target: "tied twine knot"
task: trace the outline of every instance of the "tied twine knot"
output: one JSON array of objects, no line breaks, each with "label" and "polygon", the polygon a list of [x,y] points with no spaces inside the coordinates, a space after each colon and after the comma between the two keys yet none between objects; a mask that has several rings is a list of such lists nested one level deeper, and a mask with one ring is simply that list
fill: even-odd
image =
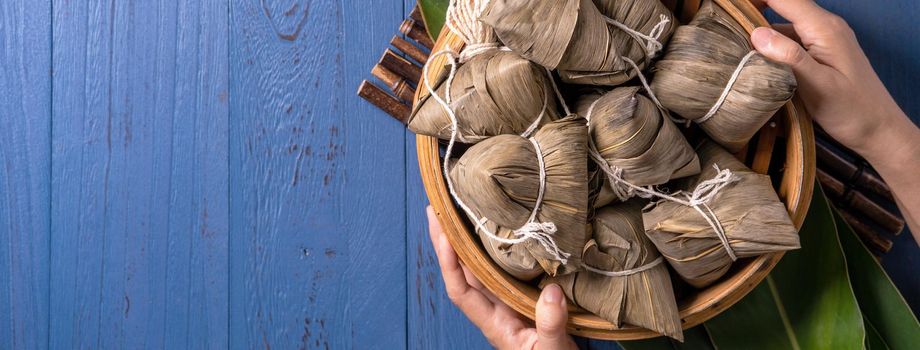
[{"label": "tied twine knot", "polygon": [[[451,97],[450,88],[456,75],[457,65],[456,53],[450,50],[442,50],[430,56],[430,62],[441,56],[447,56],[450,71],[445,82],[445,98],[438,95],[427,78],[429,65],[424,65],[422,79],[429,94],[444,108],[451,120],[451,136],[446,150],[442,169],[451,195],[468,216],[473,218],[478,230],[482,231],[489,239],[508,244],[516,244],[531,240],[535,240],[556,260],[565,265],[571,255],[561,250],[552,237],[557,231],[556,225],[551,222],[537,222],[536,217],[541,207],[545,192],[546,180],[546,170],[542,151],[539,144],[534,138],[530,137],[528,139],[534,147],[538,162],[539,170],[539,186],[538,195],[532,212],[525,225],[513,231],[516,238],[508,239],[500,237],[484,226],[486,218],[480,219],[472,210],[457,194],[450,175],[449,160],[459,135],[458,119],[450,104]],[[538,117],[521,137],[526,137],[536,129],[540,122],[544,118],[549,94],[545,94],[543,109]]]},{"label": "tied twine knot", "polygon": [[[724,229],[717,217],[708,205],[717,195],[724,188],[739,179],[728,169],[720,169],[717,164],[713,164],[717,175],[698,184],[694,191],[683,199],[676,197],[680,192],[671,195],[655,190],[653,186],[642,187],[631,183],[624,178],[623,169],[609,164],[599,152],[593,138],[588,137],[588,154],[608,177],[613,192],[622,202],[634,196],[649,199],[655,197],[693,208],[704,218],[714,231],[723,245],[730,258],[734,261],[738,259],[729,242]],[[620,56],[637,71],[637,75],[648,94],[661,112],[672,120],[674,119],[658,100],[638,66],[628,57]],[[552,86],[563,108],[569,113],[569,109],[563,98],[559,89],[551,78]],[[590,121],[593,111],[599,99],[589,107],[586,120]],[[590,122],[587,127],[591,128]]]},{"label": "tied twine knot", "polygon": [[462,51],[459,57],[460,63],[464,63],[478,55],[498,50],[501,51],[510,51],[509,48],[501,46],[493,29],[478,20],[491,0],[451,0],[447,10],[445,25],[466,43],[466,47]]},{"label": "tied twine knot", "polygon": [[608,176],[612,190],[621,201],[634,196],[647,199],[654,198],[672,202],[692,208],[700,214],[713,230],[725,249],[730,258],[735,261],[737,257],[729,241],[724,228],[715,213],[708,204],[728,185],[737,181],[738,177],[728,169],[721,169],[714,163],[713,167],[717,173],[714,177],[698,184],[691,193],[687,194],[679,191],[671,195],[655,190],[653,186],[642,187],[631,183],[623,178],[623,169],[615,166],[610,166],[597,150],[593,142],[589,143],[589,152],[594,160]]}]

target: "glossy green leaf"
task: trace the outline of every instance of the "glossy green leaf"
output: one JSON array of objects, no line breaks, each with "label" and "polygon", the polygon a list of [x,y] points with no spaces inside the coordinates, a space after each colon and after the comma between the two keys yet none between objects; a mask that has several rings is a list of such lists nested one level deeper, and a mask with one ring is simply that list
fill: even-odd
[{"label": "glossy green leaf", "polygon": [[714,344],[718,349],[862,349],[865,339],[863,319],[850,283],[846,262],[838,239],[833,213],[822,191],[817,186],[806,221],[800,233],[802,249],[787,253],[764,282],[747,297],[706,324]]},{"label": "glossy green leaf", "polygon": [[626,350],[702,350],[715,349],[711,342],[706,330],[703,326],[698,326],[684,331],[684,342],[682,343],[667,337],[659,337],[645,340],[627,341],[622,341],[618,343]]},{"label": "glossy green leaf", "polygon": [[864,316],[874,327],[883,342],[894,349],[907,349],[920,347],[920,324],[903,297],[887,275],[879,263],[856,235],[852,228],[835,212],[834,214],[842,246],[845,253],[849,269],[849,273],[859,306]]},{"label": "glossy green leaf", "polygon": [[420,8],[425,24],[425,26],[429,34],[433,39],[437,39],[445,22],[447,8],[449,4],[449,0],[418,0],[418,4]]}]

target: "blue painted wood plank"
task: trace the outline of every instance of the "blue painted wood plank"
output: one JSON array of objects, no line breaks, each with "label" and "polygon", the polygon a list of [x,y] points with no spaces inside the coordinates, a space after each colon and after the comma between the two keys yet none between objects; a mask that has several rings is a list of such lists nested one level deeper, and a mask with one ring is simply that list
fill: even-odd
[{"label": "blue painted wood plank", "polygon": [[231,348],[403,348],[405,344],[405,179],[402,126],[384,123],[386,117],[354,96],[358,86],[400,21],[401,6],[390,1],[260,1],[236,0],[231,5],[231,139],[230,143],[231,195]]},{"label": "blue painted wood plank", "polygon": [[197,1],[186,0],[175,2],[55,1],[53,10],[54,73],[51,209],[51,348],[226,348],[228,343],[228,202],[227,187],[228,108],[227,5],[223,0]]},{"label": "blue painted wood plank", "polygon": [[30,1],[16,0],[0,2],[0,349],[36,349],[46,347],[48,338],[48,265],[50,164],[51,98],[51,40],[51,1]]}]

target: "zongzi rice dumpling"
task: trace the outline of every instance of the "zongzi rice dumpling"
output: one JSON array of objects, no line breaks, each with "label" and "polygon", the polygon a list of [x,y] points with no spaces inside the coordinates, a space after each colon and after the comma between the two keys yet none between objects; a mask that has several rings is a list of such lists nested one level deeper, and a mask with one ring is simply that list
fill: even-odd
[{"label": "zongzi rice dumpling", "polygon": [[[493,31],[475,20],[481,10],[477,5],[481,0],[454,0],[448,12],[448,20],[456,34],[466,41],[467,46],[459,57],[461,62],[451,78],[449,69],[443,69],[445,73],[430,82],[426,81],[449,104],[457,119],[457,137],[460,142],[474,143],[495,135],[512,134],[529,136],[538,126],[560,118],[545,69],[507,50],[500,50]],[[446,109],[431,94],[423,93],[414,108],[408,120],[408,128],[416,133],[450,140],[452,121]]]},{"label": "zongzi rice dumpling", "polygon": [[491,0],[480,19],[493,28],[503,43],[526,58],[551,69],[558,69],[561,78],[568,83],[603,85],[617,85],[635,77],[636,73],[625,61],[624,56],[638,63],[643,67],[659,52],[674,30],[676,23],[670,11],[657,0],[553,0]]},{"label": "zongzi rice dumpling", "polygon": [[582,260],[587,270],[573,274],[546,278],[541,284],[557,283],[572,302],[620,327],[625,323],[645,328],[678,340],[683,341],[681,322],[668,270],[657,250],[644,234],[641,210],[645,200],[634,199],[627,202],[599,209],[593,222],[593,238],[585,247]]},{"label": "zongzi rice dumpling", "polygon": [[577,112],[589,119],[590,136],[600,156],[604,158],[608,166],[622,169],[622,179],[636,186],[646,186],[663,184],[673,179],[698,174],[700,170],[697,155],[684,137],[677,128],[650,99],[638,93],[639,87],[620,87],[602,95],[595,92],[583,96],[577,103]]},{"label": "zongzi rice dumpling", "polygon": [[468,206],[472,216],[492,222],[501,227],[513,229],[516,236],[533,238],[521,242],[549,275],[570,273],[579,270],[581,265],[580,252],[588,238],[586,223],[588,208],[588,179],[586,150],[587,130],[584,119],[572,116],[544,125],[530,140],[516,135],[502,135],[493,137],[472,146],[449,171],[457,197]]},{"label": "zongzi rice dumpling", "polygon": [[786,209],[773,189],[769,176],[755,173],[718,145],[707,141],[702,144],[698,150],[703,169],[699,176],[678,181],[677,188],[689,192],[704,186],[722,173],[731,172],[732,180],[707,201],[695,207],[669,201],[659,201],[643,213],[646,234],[683,280],[696,287],[705,287],[718,279],[727,272],[735,258],[751,257],[773,252],[790,250],[799,248],[799,237]]},{"label": "zongzi rice dumpling", "polygon": [[770,61],[752,49],[746,31],[720,7],[706,0],[690,24],[679,27],[671,39],[664,56],[655,66],[651,87],[663,106],[685,118],[697,122],[711,138],[732,152],[738,152],[751,138],[793,95],[796,85],[796,80],[790,68],[786,65]]}]

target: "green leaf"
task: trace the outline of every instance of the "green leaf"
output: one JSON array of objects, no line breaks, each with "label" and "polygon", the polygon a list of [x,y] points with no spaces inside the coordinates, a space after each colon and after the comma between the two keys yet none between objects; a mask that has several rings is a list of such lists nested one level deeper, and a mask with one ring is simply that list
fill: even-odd
[{"label": "green leaf", "polygon": [[645,340],[627,341],[622,341],[618,343],[626,350],[704,350],[715,349],[711,342],[706,330],[703,326],[698,326],[684,331],[684,342],[680,343],[670,338],[664,337],[659,337]]},{"label": "green leaf", "polygon": [[837,235],[837,231],[833,214],[820,187],[816,186],[816,191],[805,223],[800,233],[802,249],[787,253],[763,283],[744,299],[715,318],[707,322],[706,326],[716,347],[722,349],[862,349],[865,339],[863,320],[850,284],[846,263]]},{"label": "green leaf", "polygon": [[864,322],[866,326],[866,343],[865,345],[867,350],[885,350],[889,349],[888,345],[884,341],[876,328],[872,324],[868,319],[864,318]]},{"label": "green leaf", "polygon": [[421,10],[425,25],[430,37],[434,40],[436,40],[440,34],[440,32],[445,23],[446,13],[449,4],[449,0],[418,0],[418,4]]},{"label": "green leaf", "polygon": [[908,349],[920,346],[920,324],[903,297],[887,275],[879,263],[872,255],[857,236],[854,231],[836,211],[834,215],[843,249],[846,256],[849,273],[860,308],[864,316],[874,327],[882,341],[893,349]]}]

